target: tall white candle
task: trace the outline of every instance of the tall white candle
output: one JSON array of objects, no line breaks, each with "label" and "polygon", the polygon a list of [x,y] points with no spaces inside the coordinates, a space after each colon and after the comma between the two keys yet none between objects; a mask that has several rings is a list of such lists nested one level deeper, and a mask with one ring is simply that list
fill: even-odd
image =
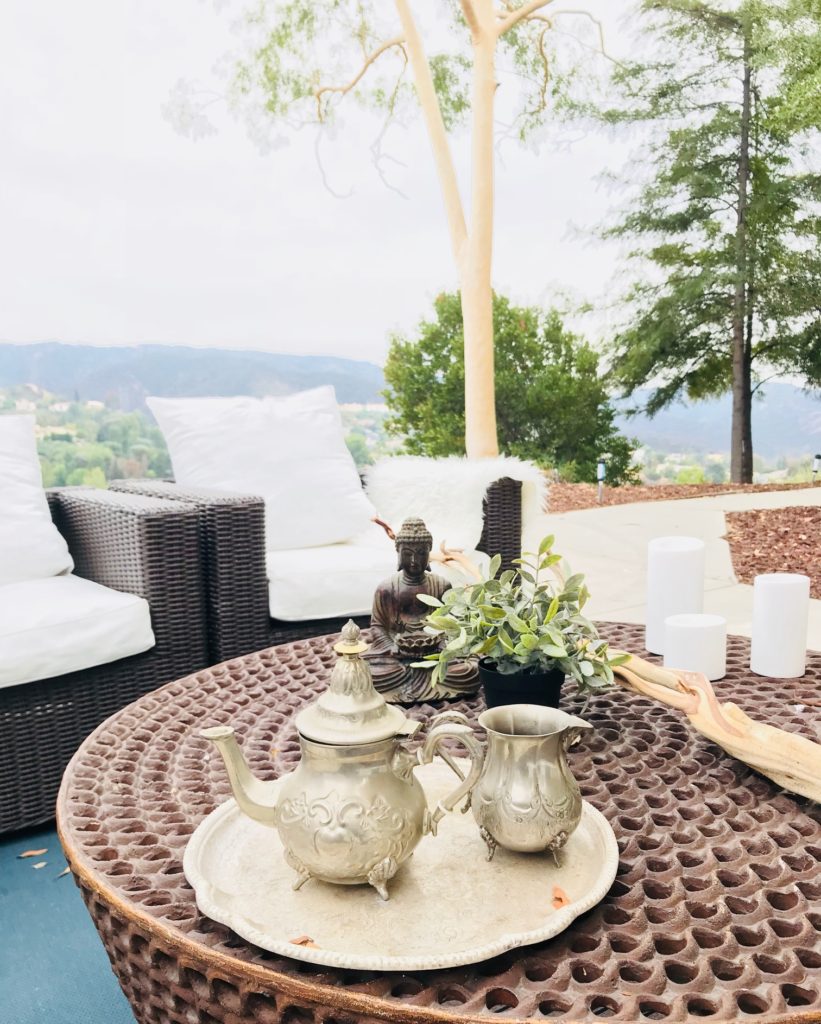
[{"label": "tall white candle", "polygon": [[664,666],[701,673],[711,680],[721,679],[726,673],[726,619],[720,615],[706,614],[680,614],[667,617],[665,623]]},{"label": "tall white candle", "polygon": [[670,615],[688,613],[700,613],[703,608],[705,557],[705,544],[698,538],[682,536],[656,537],[648,543],[645,646],[648,651],[658,654],[664,654],[665,620]]},{"label": "tall white candle", "polygon": [[757,576],[754,581],[751,656],[750,668],[757,674],[779,678],[797,678],[805,673],[809,604],[810,580],[805,574],[773,573]]}]

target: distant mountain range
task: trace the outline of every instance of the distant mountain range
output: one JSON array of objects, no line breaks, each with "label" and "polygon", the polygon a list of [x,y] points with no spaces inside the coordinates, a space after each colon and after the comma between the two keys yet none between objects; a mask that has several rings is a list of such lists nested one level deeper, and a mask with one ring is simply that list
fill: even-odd
[{"label": "distant mountain range", "polygon": [[324,384],[334,385],[339,403],[380,403],[384,380],[381,369],[372,363],[333,357],[283,355],[263,352],[157,345],[142,345],[131,347],[101,347],[46,342],[23,345],[0,343],[0,388],[30,383],[70,399],[107,401],[127,410],[143,407],[146,396],[270,395],[283,394]]},{"label": "distant mountain range", "polygon": [[[627,435],[638,438],[641,443],[659,452],[672,453],[728,453],[730,444],[731,416],[731,397],[728,393],[720,398],[674,404],[651,419],[643,415],[633,417],[617,416],[618,427]],[[821,452],[821,391],[808,393],[790,384],[772,382],[761,388],[761,397],[754,397],[752,419],[754,452],[766,458],[793,457]],[[638,392],[630,399],[616,401],[616,407],[624,408],[643,404],[649,392]]]},{"label": "distant mountain range", "polygon": [[[262,352],[152,345],[128,347],[98,347],[47,342],[27,345],[0,343],[0,388],[32,383],[66,398],[83,400],[96,399],[127,409],[142,408],[146,395],[181,396],[283,394],[324,384],[333,384],[340,403],[380,403],[384,380],[381,368],[372,363],[333,357],[283,355]],[[729,394],[718,399],[676,404],[654,417],[618,415],[619,428],[645,445],[660,452],[725,452],[729,451],[731,399]],[[766,458],[821,452],[821,393],[808,394],[788,383],[769,383],[753,405],[754,450]],[[647,392],[639,392],[631,399],[615,403],[620,410],[642,402]]]}]

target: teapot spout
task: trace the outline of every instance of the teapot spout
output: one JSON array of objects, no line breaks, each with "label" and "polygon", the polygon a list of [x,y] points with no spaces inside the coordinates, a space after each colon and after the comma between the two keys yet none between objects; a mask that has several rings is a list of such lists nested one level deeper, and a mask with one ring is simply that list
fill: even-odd
[{"label": "teapot spout", "polygon": [[222,757],[226,768],[234,797],[241,810],[251,818],[269,826],[274,826],[276,822],[276,795],[273,782],[266,782],[256,778],[251,772],[237,743],[233,727],[227,726],[215,726],[201,731],[200,735],[214,744]]}]

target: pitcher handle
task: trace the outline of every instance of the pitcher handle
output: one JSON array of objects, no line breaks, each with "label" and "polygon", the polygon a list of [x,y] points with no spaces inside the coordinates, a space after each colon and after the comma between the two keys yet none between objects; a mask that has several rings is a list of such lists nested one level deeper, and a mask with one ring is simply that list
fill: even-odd
[{"label": "pitcher handle", "polygon": [[[438,803],[430,818],[430,831],[435,835],[439,821],[467,794],[471,792],[482,772],[484,761],[484,751],[469,725],[451,721],[436,726],[428,733],[422,746],[416,755],[419,765],[431,763],[437,752],[461,780],[459,785]],[[438,749],[445,739],[455,739],[462,743],[470,755],[471,762],[467,777],[464,779],[447,752]]]},{"label": "pitcher handle", "polygon": [[592,730],[593,726],[589,723],[575,716],[568,715],[568,725],[562,737],[562,742],[563,748],[567,751],[579,742],[584,732]]}]

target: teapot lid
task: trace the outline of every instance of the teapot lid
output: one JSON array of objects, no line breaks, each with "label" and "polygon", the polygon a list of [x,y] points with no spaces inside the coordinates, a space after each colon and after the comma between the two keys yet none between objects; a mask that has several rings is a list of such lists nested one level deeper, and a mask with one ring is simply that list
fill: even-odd
[{"label": "teapot lid", "polygon": [[341,640],[333,646],[339,657],[333,669],[328,689],[296,717],[295,724],[300,734],[308,740],[330,744],[353,744],[374,742],[400,735],[412,735],[419,727],[419,723],[409,720],[399,708],[386,702],[374,687],[369,665],[359,656],[369,647],[361,638],[359,627],[350,619],[341,632]]}]

